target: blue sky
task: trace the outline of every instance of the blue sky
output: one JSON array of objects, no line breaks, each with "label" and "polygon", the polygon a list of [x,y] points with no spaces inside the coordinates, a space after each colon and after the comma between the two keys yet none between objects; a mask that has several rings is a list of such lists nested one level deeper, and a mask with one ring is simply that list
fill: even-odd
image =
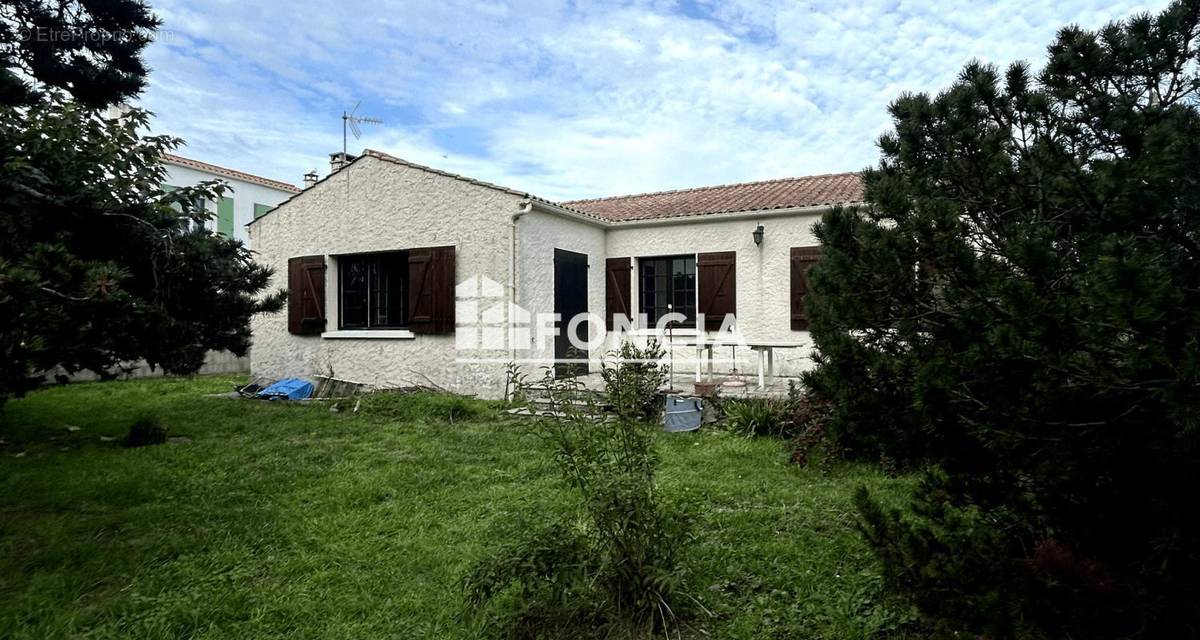
[{"label": "blue sky", "polygon": [[360,113],[384,119],[384,125],[365,125],[362,140],[349,139],[352,153],[366,147],[554,199],[570,199],[861,169],[877,159],[875,139],[888,128],[887,104],[902,91],[932,91],[944,87],[971,57],[1002,65],[1022,58],[1038,64],[1058,27],[1071,22],[1092,28],[1139,11],[1159,11],[1167,1],[1083,0],[1000,2],[917,2],[890,0],[831,2],[764,2],[741,0],[598,2],[538,0],[482,3],[373,0],[369,2],[197,1],[159,0],[152,3],[165,24],[145,55],[152,72],[141,104],[158,114],[153,131],[185,138],[184,155],[296,183],[307,170],[327,171],[327,154],[342,149],[340,113],[361,100]]}]

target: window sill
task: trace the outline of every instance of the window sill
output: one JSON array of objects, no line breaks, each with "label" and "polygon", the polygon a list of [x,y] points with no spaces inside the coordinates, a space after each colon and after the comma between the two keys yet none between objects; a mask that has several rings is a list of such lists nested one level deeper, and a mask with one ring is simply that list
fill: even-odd
[{"label": "window sill", "polygon": [[406,340],[415,339],[416,336],[411,331],[402,329],[374,330],[354,330],[345,330],[329,331],[321,333],[321,338],[326,339],[395,339]]}]

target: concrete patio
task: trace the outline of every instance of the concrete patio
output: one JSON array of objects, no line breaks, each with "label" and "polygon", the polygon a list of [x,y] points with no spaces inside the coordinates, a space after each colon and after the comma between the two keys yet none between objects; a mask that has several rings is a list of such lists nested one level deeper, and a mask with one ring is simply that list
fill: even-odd
[{"label": "concrete patio", "polygon": [[[717,393],[722,397],[782,396],[788,394],[789,382],[799,384],[799,378],[779,376],[767,378],[763,387],[759,387],[757,376],[753,374],[742,375],[741,380],[746,384],[739,386],[729,386],[725,384],[718,384]],[[685,374],[677,373],[671,377],[670,388],[680,395],[696,395],[695,375],[691,373]],[[593,372],[576,378],[589,390],[604,391],[604,382],[599,372]],[[714,375],[713,382],[722,383],[728,380],[728,376]]]}]

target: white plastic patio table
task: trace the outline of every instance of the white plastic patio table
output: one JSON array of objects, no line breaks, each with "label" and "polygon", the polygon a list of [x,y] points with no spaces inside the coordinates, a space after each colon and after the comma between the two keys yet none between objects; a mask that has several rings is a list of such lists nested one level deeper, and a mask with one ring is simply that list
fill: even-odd
[{"label": "white plastic patio table", "polygon": [[774,379],[774,349],[798,348],[803,347],[804,343],[785,341],[747,341],[746,346],[758,354],[758,383],[759,389],[766,389],[766,378]]},{"label": "white plastic patio table", "polygon": [[712,382],[713,374],[713,349],[718,344],[726,345],[731,347],[742,346],[749,348],[758,355],[758,387],[765,390],[767,378],[774,378],[774,349],[800,348],[805,345],[799,342],[781,341],[747,341],[741,344],[729,343],[720,343],[699,338],[681,341],[685,344],[695,346],[697,350],[695,377],[696,382],[701,382],[703,378],[703,364],[707,360],[707,380]]}]

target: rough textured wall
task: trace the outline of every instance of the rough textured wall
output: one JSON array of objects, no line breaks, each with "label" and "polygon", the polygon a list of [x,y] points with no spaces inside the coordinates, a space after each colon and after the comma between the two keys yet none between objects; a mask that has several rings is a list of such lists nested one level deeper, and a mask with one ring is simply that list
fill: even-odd
[{"label": "rough textured wall", "polygon": [[[248,227],[259,261],[275,268],[273,287],[286,287],[288,257],[324,254],[327,258],[326,289],[327,331],[337,329],[337,254],[343,254],[451,245],[456,246],[456,277],[459,282],[485,277],[504,286],[509,280],[510,216],[519,209],[520,196],[372,157],[365,157],[295,198]],[[378,386],[435,385],[457,392],[498,398],[503,392],[505,352],[473,352],[468,355],[489,357],[492,363],[460,363],[455,337],[476,335],[481,322],[474,286],[459,287],[457,335],[419,335],[409,339],[341,339],[293,335],[287,332],[286,311],[253,319],[254,344],[251,363],[253,374],[275,377],[323,374]]]},{"label": "rough textured wall", "polygon": [[[518,304],[535,317],[540,313],[551,314],[554,310],[554,249],[562,249],[588,255],[588,311],[603,320],[605,298],[604,287],[605,229],[596,226],[541,212],[534,211],[520,218],[518,225],[518,269],[517,296]],[[531,332],[528,345],[516,354],[522,359],[549,361],[554,355],[553,340],[547,332],[546,340],[537,340],[536,332]],[[592,354],[593,359],[602,354],[605,346],[599,345]],[[524,366],[533,375],[537,375],[535,363]]]},{"label": "rough textured wall", "polygon": [[[736,314],[739,327],[749,340],[801,342],[804,347],[792,349],[776,349],[776,372],[783,375],[797,375],[811,365],[811,339],[808,332],[792,331],[790,327],[790,247],[819,245],[811,229],[821,215],[815,214],[721,220],[638,227],[616,227],[609,230],[607,237],[607,257],[647,257],[722,251],[736,251]],[[738,369],[745,373],[756,372],[756,357],[740,348],[737,354]],[[752,233],[760,222],[765,228],[764,240],[761,246],[754,245]],[[675,351],[677,360],[693,357],[694,349],[679,348]],[[639,308],[635,261],[633,293],[634,310]],[[725,347],[716,357],[732,359],[732,350]],[[677,371],[690,370],[690,362],[677,367]],[[715,372],[730,368],[728,362],[715,368]]]}]

